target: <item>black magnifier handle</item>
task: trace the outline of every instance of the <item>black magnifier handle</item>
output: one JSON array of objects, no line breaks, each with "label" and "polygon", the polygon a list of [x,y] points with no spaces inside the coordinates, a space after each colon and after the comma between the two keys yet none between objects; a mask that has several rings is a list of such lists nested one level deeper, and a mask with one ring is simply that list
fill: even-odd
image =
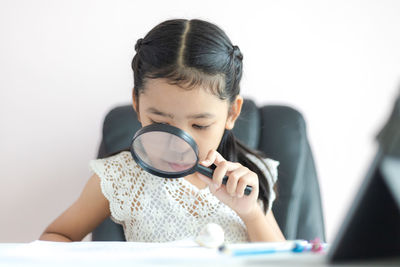
[{"label": "black magnifier handle", "polygon": [[[197,164],[197,166],[196,171],[197,171],[202,174],[210,178],[214,177],[213,176],[213,172],[215,172],[211,169],[206,167],[199,164]],[[244,191],[245,196],[246,195],[250,195],[250,194],[252,191],[252,187],[248,185],[247,185]],[[229,177],[225,175],[222,181],[222,184],[226,185],[228,178]]]}]

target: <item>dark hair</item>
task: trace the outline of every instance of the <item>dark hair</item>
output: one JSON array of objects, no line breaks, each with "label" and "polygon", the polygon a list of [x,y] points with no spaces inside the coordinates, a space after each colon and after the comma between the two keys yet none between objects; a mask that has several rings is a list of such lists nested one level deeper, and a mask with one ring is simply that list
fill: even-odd
[{"label": "dark hair", "polygon": [[[202,86],[221,99],[226,99],[232,104],[241,91],[239,85],[242,75],[242,62],[243,56],[238,46],[234,46],[224,31],[214,24],[201,20],[191,20],[177,19],[163,22],[152,29],[145,37],[138,40],[135,47],[136,53],[132,61],[132,67],[134,74],[134,95],[138,105],[139,94],[143,91],[147,79],[164,78],[170,83],[189,90],[198,86]],[[224,135],[217,150],[228,161],[238,162],[257,173],[259,178],[260,192],[259,197],[263,202],[265,212],[268,207],[270,191],[268,181],[265,174],[259,167],[246,157],[246,154],[252,154],[261,160],[261,154],[248,148],[236,139],[231,131],[225,131]],[[264,165],[268,171],[268,166]]]}]

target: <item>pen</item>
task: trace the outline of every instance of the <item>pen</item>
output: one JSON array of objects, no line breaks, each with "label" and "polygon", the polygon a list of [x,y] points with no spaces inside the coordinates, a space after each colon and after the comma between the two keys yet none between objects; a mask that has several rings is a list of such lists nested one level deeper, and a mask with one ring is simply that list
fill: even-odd
[{"label": "pen", "polygon": [[219,247],[219,251],[226,254],[233,256],[238,256],[259,255],[276,253],[281,252],[298,252],[307,251],[311,250],[311,244],[304,240],[291,240],[293,241],[279,242],[263,242],[240,244],[226,244]]}]

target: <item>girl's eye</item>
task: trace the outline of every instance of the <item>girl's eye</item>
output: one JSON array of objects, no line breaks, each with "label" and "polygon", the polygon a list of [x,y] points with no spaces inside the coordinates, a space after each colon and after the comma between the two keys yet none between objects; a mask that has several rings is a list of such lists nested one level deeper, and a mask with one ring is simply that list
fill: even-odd
[{"label": "girl's eye", "polygon": [[[203,130],[207,129],[210,125],[203,126],[201,125],[193,124],[192,127],[199,130]],[[151,123],[167,124],[170,124],[166,122],[161,122],[155,121],[151,119],[150,118]]]},{"label": "girl's eye", "polygon": [[169,123],[162,122],[158,122],[151,119],[150,118],[151,123],[156,123],[163,124],[167,124]]},{"label": "girl's eye", "polygon": [[203,130],[207,129],[209,126],[210,125],[205,126],[197,125],[198,124],[193,124],[192,127],[196,129]]}]

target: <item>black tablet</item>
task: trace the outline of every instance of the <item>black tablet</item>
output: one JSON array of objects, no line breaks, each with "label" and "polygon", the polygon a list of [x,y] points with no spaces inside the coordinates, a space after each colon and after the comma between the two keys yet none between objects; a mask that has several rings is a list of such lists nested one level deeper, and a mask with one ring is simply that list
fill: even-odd
[{"label": "black tablet", "polygon": [[396,101],[394,109],[389,119],[378,136],[379,148],[373,161],[370,165],[369,169],[339,230],[338,233],[330,247],[328,254],[328,261],[333,263],[342,261],[376,259],[395,257],[400,257],[400,96]]}]

